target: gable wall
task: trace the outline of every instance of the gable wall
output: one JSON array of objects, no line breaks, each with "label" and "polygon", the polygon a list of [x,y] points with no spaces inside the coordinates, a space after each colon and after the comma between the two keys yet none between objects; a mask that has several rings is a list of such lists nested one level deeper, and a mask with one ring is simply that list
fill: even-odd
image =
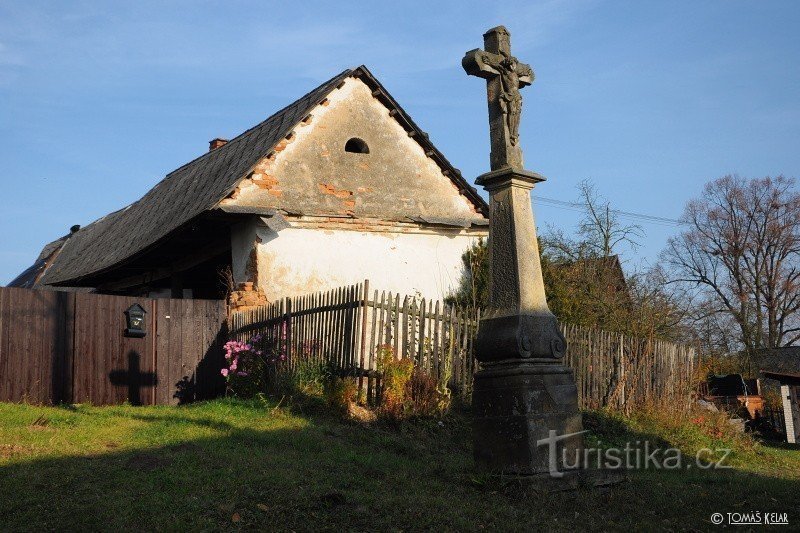
[{"label": "gable wall", "polygon": [[[456,219],[485,220],[469,200],[458,192],[458,188],[392,116],[387,108],[374,97],[366,84],[357,78],[347,78],[341,87],[331,92],[324,105],[317,106],[309,119],[298,126],[291,137],[278,145],[274,154],[262,160],[248,179],[242,182],[233,197],[222,202],[237,205],[281,208],[291,213],[307,215],[331,214],[397,220],[420,216]],[[345,143],[352,137],[363,139],[369,146],[370,154],[344,152]]]}]

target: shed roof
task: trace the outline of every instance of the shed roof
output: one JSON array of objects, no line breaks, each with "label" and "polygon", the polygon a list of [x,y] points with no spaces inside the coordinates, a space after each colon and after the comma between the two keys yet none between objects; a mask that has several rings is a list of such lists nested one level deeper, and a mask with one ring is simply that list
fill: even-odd
[{"label": "shed roof", "polygon": [[791,385],[800,385],[800,373],[776,372],[762,371],[762,375],[766,378],[778,381],[782,384]]},{"label": "shed roof", "polygon": [[27,288],[34,288],[39,286],[40,279],[50,264],[66,242],[72,235],[71,233],[53,241],[44,246],[34,263],[6,285],[10,287]]},{"label": "shed roof", "polygon": [[[87,278],[113,269],[147,251],[203,213],[215,208],[220,201],[228,196],[259,160],[268,155],[270,151],[332,91],[349,76],[358,77],[373,89],[373,95],[395,111],[395,118],[441,167],[443,171],[484,216],[488,218],[488,206],[476,191],[432,144],[428,138],[366,68],[362,66],[343,71],[264,121],[234,138],[224,145],[206,153],[170,173],[139,200],[82,228],[63,244],[59,253],[41,277],[40,283],[52,285],[81,285]],[[38,263],[31,268],[46,268]]]},{"label": "shed roof", "polygon": [[789,346],[780,348],[759,350],[757,354],[759,371],[777,374],[800,374],[800,346]]}]

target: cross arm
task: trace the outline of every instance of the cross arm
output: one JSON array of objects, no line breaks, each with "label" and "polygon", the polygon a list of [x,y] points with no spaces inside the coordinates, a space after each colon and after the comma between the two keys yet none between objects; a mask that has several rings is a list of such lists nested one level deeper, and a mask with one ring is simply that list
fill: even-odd
[{"label": "cross arm", "polygon": [[[500,55],[489,52],[479,49],[475,49],[467,52],[462,60],[462,65],[467,74],[487,79],[491,79],[500,73],[497,67],[504,58]],[[530,66],[526,64],[518,63],[517,70],[520,88],[524,87],[531,84],[534,77],[533,72]]]},{"label": "cross arm", "polygon": [[480,77],[486,79],[490,79],[499,74],[499,71],[492,65],[499,63],[498,59],[500,56],[488,53],[479,49],[475,49],[467,52],[462,60],[462,65],[467,74]]},{"label": "cross arm", "polygon": [[520,88],[531,85],[535,77],[532,68],[527,64],[519,63],[517,69],[519,79],[520,83],[519,82]]}]

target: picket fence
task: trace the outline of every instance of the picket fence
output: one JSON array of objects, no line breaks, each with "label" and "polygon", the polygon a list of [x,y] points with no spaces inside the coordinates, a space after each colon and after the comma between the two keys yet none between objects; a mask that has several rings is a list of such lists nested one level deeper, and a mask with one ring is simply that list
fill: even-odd
[{"label": "picket fence", "polygon": [[[396,357],[407,358],[438,379],[447,381],[452,390],[466,398],[470,395],[473,375],[480,366],[474,358],[473,345],[482,310],[447,305],[442,302],[374,290],[370,294],[369,281],[363,283],[309,295],[282,299],[269,305],[231,314],[229,326],[231,337],[245,342],[259,333],[266,348],[285,357],[284,369],[290,372],[309,362],[332,363],[357,379],[368,400],[375,403],[380,386],[377,357],[380,348],[390,347]],[[574,325],[561,325],[568,345],[565,363],[574,370],[581,406],[587,408],[610,407],[626,411],[643,405],[686,404],[690,396],[696,355],[694,348],[654,339],[641,339]]]}]

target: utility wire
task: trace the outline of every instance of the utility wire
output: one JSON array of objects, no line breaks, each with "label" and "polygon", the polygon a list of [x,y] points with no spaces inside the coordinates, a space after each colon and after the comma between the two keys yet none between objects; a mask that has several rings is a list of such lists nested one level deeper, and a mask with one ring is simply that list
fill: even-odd
[{"label": "utility wire", "polygon": [[[669,226],[679,226],[683,223],[676,219],[620,210],[616,209],[611,209],[612,212],[620,216],[655,224]],[[539,202],[551,206],[573,211],[586,212],[587,210],[583,204],[554,199],[540,196],[533,196],[535,202]]]}]

